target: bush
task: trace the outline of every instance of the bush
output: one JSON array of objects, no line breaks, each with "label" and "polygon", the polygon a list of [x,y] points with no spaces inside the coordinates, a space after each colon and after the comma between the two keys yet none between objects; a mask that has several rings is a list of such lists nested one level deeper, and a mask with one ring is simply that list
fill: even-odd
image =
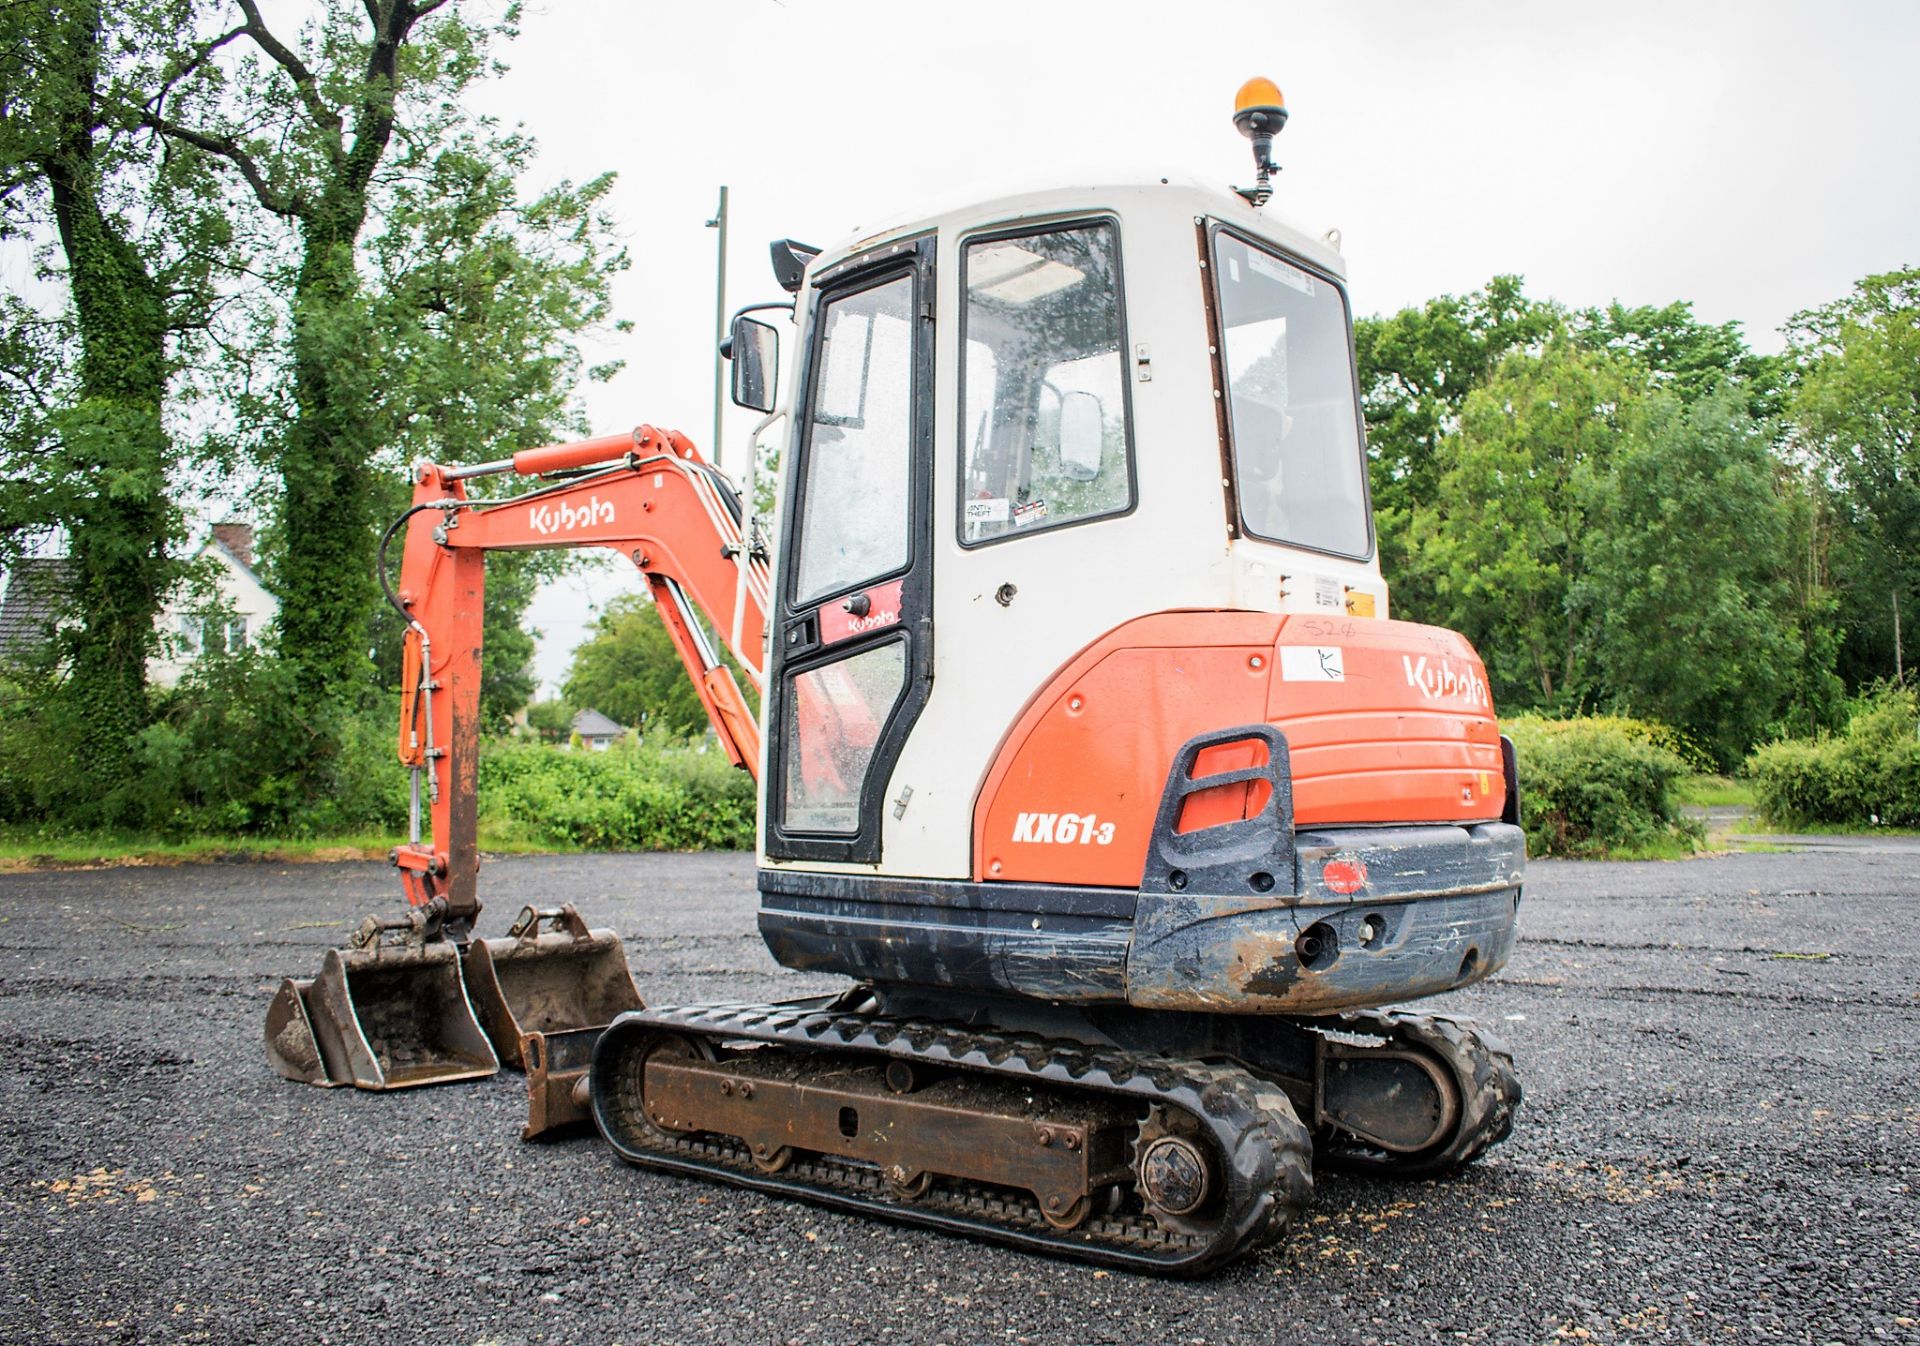
[{"label": "bush", "polygon": [[1503,724],[1515,744],[1528,847],[1534,855],[1595,857],[1617,852],[1644,853],[1691,845],[1699,831],[1676,818],[1671,801],[1673,784],[1689,769],[1685,757],[1668,744],[1670,732],[1657,724],[1620,717],[1586,717],[1554,721],[1525,715]]},{"label": "bush", "polygon": [[1755,750],[1744,769],[1753,780],[1760,815],[1772,826],[1810,825],[1920,827],[1920,696],[1912,689],[1881,685],[1853,701],[1845,730],[1839,735],[1775,742]]},{"label": "bush", "polygon": [[132,773],[115,783],[84,779],[74,769],[89,712],[71,704],[66,688],[53,676],[9,687],[0,696],[0,822],[70,833],[110,827],[172,839],[224,833],[298,837],[399,828],[406,817],[406,777],[394,754],[393,715],[340,709],[329,756],[314,773],[311,791],[297,784],[298,769],[317,744],[313,725],[295,714],[289,669],[265,653],[249,650],[198,661],[177,686],[153,692],[153,718],[134,742]]},{"label": "bush", "polygon": [[[105,791],[72,770],[83,719],[65,707],[57,681],[0,681],[0,822],[63,836],[111,827],[177,840],[216,834],[304,838],[371,832],[401,838],[408,814],[408,774],[395,757],[397,714],[389,705],[339,713],[330,756],[310,777],[319,783],[311,793],[298,784],[302,758],[316,747],[313,727],[296,716],[288,668],[268,655],[249,651],[198,662],[176,688],[155,693],[155,720],[140,734],[133,777]],[[731,767],[723,754],[681,744],[618,747],[608,752],[567,751],[525,742],[483,743],[480,759],[480,804],[486,829],[534,845],[680,850],[751,848],[754,839],[755,799],[751,777]]]},{"label": "bush", "polygon": [[524,743],[496,743],[483,750],[480,765],[480,800],[484,819],[529,841],[596,848],[655,850],[748,849],[754,844],[756,802],[751,776],[732,767],[723,754],[682,744],[619,745],[604,752],[570,751]]}]

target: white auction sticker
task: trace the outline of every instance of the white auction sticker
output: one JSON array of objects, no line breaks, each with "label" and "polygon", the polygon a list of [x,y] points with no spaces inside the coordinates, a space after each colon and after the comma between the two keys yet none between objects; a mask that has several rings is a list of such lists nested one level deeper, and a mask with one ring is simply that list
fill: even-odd
[{"label": "white auction sticker", "polygon": [[1310,296],[1314,293],[1314,280],[1308,273],[1257,250],[1249,250],[1249,264],[1254,271],[1267,276]]},{"label": "white auction sticker", "polygon": [[1344,682],[1344,667],[1341,647],[1281,646],[1280,650],[1282,679],[1286,681]]}]

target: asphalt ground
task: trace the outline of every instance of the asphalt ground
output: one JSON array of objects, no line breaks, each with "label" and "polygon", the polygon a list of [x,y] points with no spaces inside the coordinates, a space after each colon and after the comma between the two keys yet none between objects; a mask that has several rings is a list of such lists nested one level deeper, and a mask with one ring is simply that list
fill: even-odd
[{"label": "asphalt ground", "polygon": [[[1323,1174],[1311,1215],[1278,1247],[1207,1280],[1181,1284],[1092,1269],[619,1165],[595,1137],[523,1146],[524,1088],[518,1076],[384,1095],[303,1087],[272,1076],[261,1052],[261,1016],[280,976],[311,973],[364,912],[397,910],[398,887],[382,864],[196,866],[0,876],[0,1342],[875,1343],[1920,1342],[1920,1050],[1920,864],[1911,853],[1868,851],[1730,856],[1679,863],[1534,865],[1515,958],[1493,982],[1431,1004],[1490,1022],[1513,1046],[1528,1089],[1513,1138],[1460,1177],[1400,1184]],[[498,859],[483,872],[492,921],[527,901],[569,901],[621,933],[650,1002],[809,995],[833,983],[777,969],[754,933],[750,858],[715,855]]]}]

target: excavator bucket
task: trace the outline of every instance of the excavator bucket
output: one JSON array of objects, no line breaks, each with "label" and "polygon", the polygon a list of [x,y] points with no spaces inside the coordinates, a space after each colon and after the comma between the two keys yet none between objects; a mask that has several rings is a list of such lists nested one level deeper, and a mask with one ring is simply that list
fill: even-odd
[{"label": "excavator bucket", "polygon": [[467,948],[464,966],[467,986],[479,1016],[505,1065],[526,1071],[530,1095],[526,1139],[588,1117],[582,1083],[599,1032],[620,1013],[644,1007],[617,934],[610,930],[590,930],[571,903],[554,909],[524,908],[505,938],[472,941]]},{"label": "excavator bucket", "polygon": [[466,995],[457,947],[445,942],[384,942],[380,936],[397,924],[370,921],[356,937],[354,948],[327,950],[319,976],[311,981],[284,980],[269,1009],[266,1046],[273,1068],[288,1078],[325,1086],[349,1084],[367,1090],[396,1089],[492,1075],[500,1065]]},{"label": "excavator bucket", "polygon": [[314,1029],[311,1007],[314,980],[283,979],[268,1011],[266,1043],[269,1060],[276,1072],[286,1078],[323,1087],[333,1087],[351,1083],[336,1042],[333,1059],[329,1060]]}]

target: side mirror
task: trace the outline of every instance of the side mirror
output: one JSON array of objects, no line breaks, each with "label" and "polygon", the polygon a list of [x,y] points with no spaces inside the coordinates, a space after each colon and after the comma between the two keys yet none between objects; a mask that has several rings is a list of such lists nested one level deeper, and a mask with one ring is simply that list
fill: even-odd
[{"label": "side mirror", "polygon": [[774,408],[778,373],[778,333],[773,327],[745,316],[735,317],[727,344],[732,366],[731,377],[731,398],[736,405],[765,413]]},{"label": "side mirror", "polygon": [[1059,453],[1062,472],[1068,479],[1081,482],[1095,480],[1102,466],[1104,430],[1101,400],[1091,392],[1073,391],[1063,395],[1059,423]]}]

